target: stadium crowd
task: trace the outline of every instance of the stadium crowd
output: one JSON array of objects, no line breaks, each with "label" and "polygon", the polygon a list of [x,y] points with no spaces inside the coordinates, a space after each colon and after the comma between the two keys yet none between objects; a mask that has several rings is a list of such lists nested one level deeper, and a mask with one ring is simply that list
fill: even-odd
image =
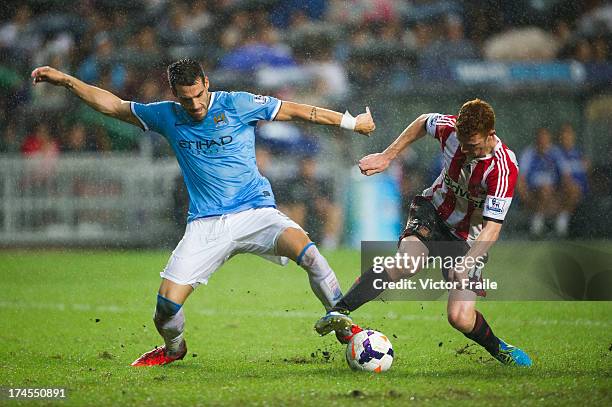
[{"label": "stadium crowd", "polygon": [[[382,80],[400,84],[413,78],[415,72],[430,80],[436,79],[449,60],[479,59],[496,61],[565,59],[591,63],[610,61],[609,41],[612,30],[612,5],[602,1],[574,2],[570,1],[510,2],[435,0],[394,1],[390,0],[289,0],[280,2],[271,0],[178,1],[150,0],[119,2],[111,0],[77,2],[75,7],[63,7],[61,2],[7,1],[0,22],[0,86],[2,90],[1,151],[32,154],[39,150],[80,151],[100,151],[136,148],[136,140],[117,136],[115,128],[110,131],[98,130],[97,122],[61,89],[32,90],[28,85],[27,72],[34,66],[48,64],[75,74],[79,78],[126,97],[146,102],[171,97],[163,76],[163,68],[168,61],[184,55],[198,56],[207,71],[216,71],[215,83],[231,83],[257,71],[260,82],[279,94],[294,94],[300,87],[281,89],[279,82],[292,83],[296,75],[312,84],[306,92],[311,101],[333,103],[347,96],[351,86],[372,86]],[[31,124],[19,119],[22,111],[45,116],[47,128],[29,128]],[[266,67],[293,67],[297,70],[279,79],[265,71]]]},{"label": "stadium crowd", "polygon": [[[142,150],[143,140],[152,145],[155,156],[171,155],[168,146],[154,135],[140,138],[137,130],[96,115],[60,88],[29,86],[28,74],[33,66],[49,64],[127,99],[147,102],[172,98],[164,76],[167,62],[185,56],[197,57],[211,74],[212,88],[237,88],[269,93],[279,97],[340,108],[352,89],[386,86],[405,88],[417,80],[431,82],[447,80],[448,60],[515,61],[546,61],[563,60],[608,66],[611,58],[612,4],[601,0],[579,2],[560,0],[527,1],[389,0],[258,0],[186,1],[148,0],[121,2],[114,0],[89,0],[73,4],[48,1],[6,1],[0,20],[0,153],[52,156],[68,153]],[[557,190],[561,184],[572,194],[571,202],[549,205],[534,214],[530,227],[534,234],[541,234],[547,218],[556,217],[556,232],[566,234],[565,220],[588,190],[582,176],[573,171],[584,158],[572,156],[573,130],[570,125],[561,131],[560,148],[550,148],[550,133],[539,129],[534,147],[522,155],[529,168],[518,191],[528,207],[543,187]],[[318,149],[307,128],[271,122],[260,129],[262,149],[293,155],[303,159],[296,177],[312,172],[310,161]],[[295,208],[295,202],[314,192],[303,182],[301,191],[288,191],[283,197],[294,197],[292,211],[315,211],[325,207],[334,219],[341,219],[330,202],[317,201],[313,208]],[[323,233],[334,246],[341,227],[332,226]],[[571,164],[560,164],[564,150]],[[544,185],[540,171],[551,171]],[[587,165],[578,172],[586,174]]]}]

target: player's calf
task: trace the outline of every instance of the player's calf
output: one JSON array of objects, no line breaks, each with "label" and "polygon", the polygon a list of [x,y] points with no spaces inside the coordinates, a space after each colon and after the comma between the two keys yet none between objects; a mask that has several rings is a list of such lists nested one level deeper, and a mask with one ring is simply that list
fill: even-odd
[{"label": "player's calf", "polygon": [[184,312],[181,304],[178,304],[158,294],[157,299],[157,303],[154,318],[155,325],[158,331],[165,341],[165,348],[170,355],[175,354],[181,351],[183,343],[183,334],[185,321]]},{"label": "player's calf", "polygon": [[327,310],[331,309],[342,296],[342,294],[339,283],[333,271],[325,258],[320,253],[314,243],[309,242],[302,250],[295,262],[302,267],[308,274],[310,284],[313,291]]},{"label": "player's calf", "polygon": [[527,366],[531,366],[532,362],[527,354],[517,347],[507,344],[496,336],[487,322],[480,312],[473,310],[472,316],[467,312],[461,312],[459,307],[448,311],[448,319],[450,324],[456,329],[463,333],[468,338],[482,346],[496,359],[506,365]]},{"label": "player's calf", "polygon": [[155,325],[158,331],[163,338],[165,343],[163,347],[158,347],[144,354],[131,364],[133,366],[147,366],[162,365],[170,363],[176,360],[181,360],[186,355],[187,349],[183,336],[184,326],[185,320],[182,305],[174,302],[158,293],[154,321]]}]

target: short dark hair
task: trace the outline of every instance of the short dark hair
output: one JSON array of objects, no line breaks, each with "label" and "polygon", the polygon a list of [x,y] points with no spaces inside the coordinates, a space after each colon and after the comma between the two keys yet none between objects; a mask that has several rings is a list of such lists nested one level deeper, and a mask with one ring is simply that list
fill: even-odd
[{"label": "short dark hair", "polygon": [[465,137],[469,137],[476,133],[484,134],[486,135],[495,127],[495,114],[491,105],[484,101],[479,99],[475,99],[464,103],[459,112],[456,123],[457,132],[459,136]]},{"label": "short dark hair", "polygon": [[169,65],[167,69],[168,79],[170,86],[174,91],[176,85],[182,85],[187,86],[195,84],[199,77],[204,83],[205,73],[200,63],[190,58],[185,58],[180,60],[176,61]]}]

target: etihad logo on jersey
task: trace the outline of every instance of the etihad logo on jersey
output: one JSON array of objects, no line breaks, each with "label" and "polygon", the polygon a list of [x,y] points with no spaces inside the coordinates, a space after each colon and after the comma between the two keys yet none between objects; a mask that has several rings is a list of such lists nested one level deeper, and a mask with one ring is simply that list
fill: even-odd
[{"label": "etihad logo on jersey", "polygon": [[229,124],[226,118],[225,113],[221,113],[221,114],[212,117],[215,124],[216,127],[220,127],[220,126]]},{"label": "etihad logo on jersey", "polygon": [[185,140],[183,139],[178,141],[179,148],[186,149],[193,151],[196,154],[211,153],[215,153],[219,152],[222,147],[232,142],[233,140],[232,136],[228,135],[216,139],[202,140]]},{"label": "etihad logo on jersey", "polygon": [[473,203],[476,208],[483,208],[484,200],[483,198],[475,197],[470,195],[469,191],[465,190],[459,183],[455,181],[446,173],[444,175],[444,182],[449,189],[453,191],[453,192],[456,197],[465,199]]}]

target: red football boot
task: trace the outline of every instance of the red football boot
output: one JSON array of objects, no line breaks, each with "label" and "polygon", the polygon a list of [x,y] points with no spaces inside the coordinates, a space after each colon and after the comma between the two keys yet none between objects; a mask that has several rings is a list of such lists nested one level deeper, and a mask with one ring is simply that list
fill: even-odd
[{"label": "red football boot", "polygon": [[352,337],[363,330],[362,328],[355,324],[352,324],[348,330],[338,331],[335,332],[338,341],[343,344],[348,344]]},{"label": "red football boot", "polygon": [[354,324],[352,320],[348,315],[348,311],[329,311],[327,314],[318,320],[315,325],[315,329],[319,335],[323,336],[335,330],[335,333],[337,338],[340,343],[347,344],[354,335],[363,330],[358,325]]},{"label": "red football boot", "polygon": [[145,353],[136,360],[130,364],[132,366],[147,366],[164,365],[172,362],[176,360],[182,360],[187,353],[187,349],[185,341],[183,341],[180,350],[175,354],[168,354],[165,346],[157,347],[149,352]]}]

